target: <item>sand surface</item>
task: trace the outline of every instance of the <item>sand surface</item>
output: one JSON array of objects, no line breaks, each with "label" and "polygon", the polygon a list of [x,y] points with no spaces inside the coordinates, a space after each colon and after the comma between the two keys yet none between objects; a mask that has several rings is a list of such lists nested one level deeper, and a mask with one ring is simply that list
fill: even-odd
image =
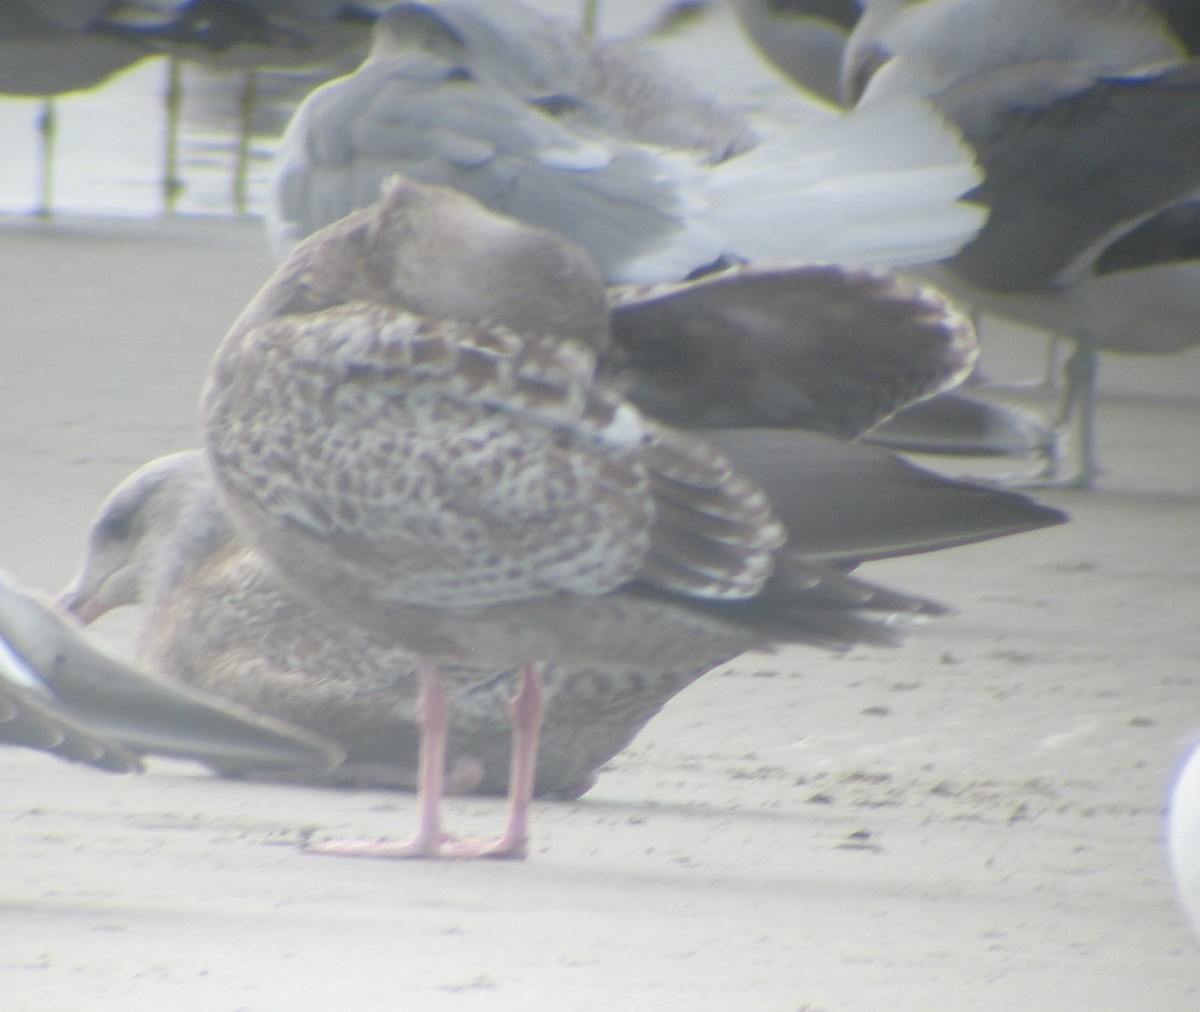
[{"label": "sand surface", "polygon": [[[1070,525],[995,543],[868,567],[868,576],[955,604],[958,614],[917,629],[903,649],[754,656],[712,673],[677,698],[579,803],[537,803],[533,852],[527,864],[389,863],[306,857],[297,846],[307,835],[404,835],[414,803],[408,794],[338,792],[221,781],[188,764],[154,761],[145,777],[114,777],[24,750],[0,749],[5,830],[0,835],[0,1007],[7,1009],[821,1009],[1191,1009],[1200,1007],[1200,954],[1175,905],[1160,849],[1168,776],[1200,721],[1200,354],[1171,358],[1105,362],[1101,438],[1107,472],[1096,492],[1045,495],[1074,514]],[[56,590],[73,574],[89,517],[103,494],[134,467],[155,455],[196,445],[195,398],[213,345],[270,268],[255,223],[70,219],[48,227],[13,218],[0,224],[4,309],[0,349],[0,563],[31,585]],[[453,829],[485,835],[502,820],[500,801],[458,798],[449,807]],[[994,341],[993,368],[1018,372],[1036,362],[1036,349]],[[127,649],[130,619],[102,623],[96,633]]]}]

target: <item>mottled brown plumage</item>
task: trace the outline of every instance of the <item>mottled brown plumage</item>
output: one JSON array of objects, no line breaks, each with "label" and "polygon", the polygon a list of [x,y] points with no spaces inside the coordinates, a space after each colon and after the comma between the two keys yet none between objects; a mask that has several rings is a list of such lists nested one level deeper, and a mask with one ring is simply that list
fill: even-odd
[{"label": "mottled brown plumage", "polygon": [[[332,852],[382,857],[430,856],[441,853],[522,856],[542,702],[540,670],[546,664],[620,672],[672,669],[702,641],[742,637],[745,644],[891,642],[893,633],[859,613],[932,610],[928,603],[868,586],[785,551],[785,532],[761,490],[714,448],[644,417],[597,370],[608,344],[603,285],[568,242],[494,215],[464,196],[395,178],[378,203],[307,239],[238,320],[213,360],[202,409],[209,459],[228,514],[288,589],[317,609],[422,654],[420,719],[424,728],[421,829],[412,844],[337,845]],[[512,820],[496,847],[447,848],[436,819],[447,721],[443,679],[430,663],[523,665],[521,688],[510,707],[515,729]]]},{"label": "mottled brown plumage", "polygon": [[[417,783],[418,743],[416,654],[303,604],[280,586],[259,557],[233,530],[222,509],[201,453],[188,452],[157,459],[134,472],[105,499],[93,524],[81,569],[61,599],[88,620],[125,605],[142,606],[137,659],[147,670],[202,689],[335,740],[346,750],[346,763],[330,771],[284,773],[334,785],[413,787]],[[710,668],[742,651],[747,639],[739,634],[721,642],[710,637],[692,642],[692,653],[670,669],[628,673],[589,669],[548,668],[546,713],[538,759],[537,794],[576,797],[591,786],[600,767],[620,751],[669,698]],[[452,791],[504,792],[509,776],[510,732],[503,705],[513,693],[519,672],[483,666],[445,665],[446,678],[456,687],[448,751]],[[254,773],[226,765],[226,772]]]}]

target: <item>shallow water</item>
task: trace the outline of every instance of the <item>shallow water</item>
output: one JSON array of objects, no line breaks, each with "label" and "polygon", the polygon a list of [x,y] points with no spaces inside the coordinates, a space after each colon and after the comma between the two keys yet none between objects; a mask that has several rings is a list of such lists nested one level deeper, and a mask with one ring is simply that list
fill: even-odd
[{"label": "shallow water", "polygon": [[[151,216],[163,212],[168,61],[160,56],[139,63],[90,91],[61,96],[56,100],[57,128],[51,207],[58,212]],[[182,68],[183,104],[178,142],[178,179],[182,185],[174,209],[178,214],[235,215],[234,178],[238,146],[239,103],[244,77],[238,71],[219,71],[188,62]],[[722,4],[713,6],[707,16],[683,30],[644,41],[715,95],[769,109],[772,115],[805,120],[817,112],[763,66]],[[0,96],[0,214],[35,214],[41,202],[41,99]],[[294,106],[321,80],[352,69],[356,61],[351,55],[338,67],[307,75],[261,72],[247,176],[247,213],[262,214],[270,157]],[[659,6],[642,0],[605,0],[601,9],[600,31],[607,36],[642,35]],[[559,0],[538,0],[533,5],[559,15],[572,6]]]},{"label": "shallow water", "polygon": [[[163,211],[166,157],[168,60],[154,57],[119,74],[94,90],[61,96],[55,102],[57,125],[53,169],[52,209],[56,211],[151,216]],[[190,63],[182,68],[183,103],[178,141],[178,178],[182,184],[174,210],[186,214],[227,215],[235,213],[233,182],[238,150],[237,126],[244,76],[237,72],[216,72]],[[0,212],[23,214],[38,210],[41,198],[41,99],[0,97],[0,137],[5,138],[0,163]],[[256,106],[248,167],[248,211],[261,213],[270,157],[292,107],[316,81],[265,74],[259,77],[260,99]]]}]

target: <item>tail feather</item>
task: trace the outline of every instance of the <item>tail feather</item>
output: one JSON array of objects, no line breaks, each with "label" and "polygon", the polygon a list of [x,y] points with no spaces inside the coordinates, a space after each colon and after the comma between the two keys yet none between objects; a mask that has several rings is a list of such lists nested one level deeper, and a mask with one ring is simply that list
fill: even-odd
[{"label": "tail feather", "polygon": [[723,235],[728,252],[750,260],[794,258],[887,266],[936,260],[954,253],[980,229],[987,210],[960,199],[981,180],[973,155],[955,130],[924,100],[907,95],[858,109],[811,128],[776,138],[712,168],[705,181],[706,208],[697,226]]}]

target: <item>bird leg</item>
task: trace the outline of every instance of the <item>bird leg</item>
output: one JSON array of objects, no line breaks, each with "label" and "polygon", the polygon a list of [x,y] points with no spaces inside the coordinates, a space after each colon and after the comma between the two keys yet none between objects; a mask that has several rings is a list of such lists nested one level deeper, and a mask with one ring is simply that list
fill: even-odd
[{"label": "bird leg", "polygon": [[1096,455],[1096,391],[1098,368],[1098,353],[1089,336],[1081,334],[1076,348],[1068,364],[1068,383],[1077,385],[1078,426],[1077,437],[1078,466],[1073,487],[1090,488],[1099,471]]},{"label": "bird leg", "polygon": [[168,215],[173,213],[183,186],[178,174],[178,145],[179,125],[183,101],[182,62],[178,57],[172,56],[168,58],[168,78],[165,96],[166,120],[166,133],[164,143],[164,165],[162,182],[163,210]]},{"label": "bird leg", "polygon": [[513,735],[513,741],[510,768],[508,821],[504,831],[496,840],[484,843],[462,841],[451,843],[445,851],[449,856],[503,858],[522,860],[527,856],[528,832],[528,813],[535,787],[538,748],[544,713],[544,701],[542,681],[544,664],[531,662],[523,666],[520,686],[507,708]]},{"label": "bird leg", "polygon": [[1098,368],[1098,352],[1086,332],[1076,336],[1076,344],[1063,368],[1064,386],[1059,415],[1052,424],[1057,436],[1072,427],[1076,444],[1074,471],[1065,476],[1060,473],[1061,461],[1056,455],[1049,458],[1041,475],[1032,480],[1021,483],[1023,487],[1079,489],[1090,488],[1100,471],[1097,461],[1095,444],[1096,414],[1096,388]]},{"label": "bird leg", "polygon": [[53,97],[46,97],[43,101],[38,120],[38,128],[41,138],[41,170],[40,203],[35,213],[41,218],[48,219],[53,216],[53,185],[55,166],[55,154],[57,138],[57,108]]},{"label": "bird leg", "polygon": [[243,78],[243,87],[239,104],[239,131],[232,194],[232,200],[235,212],[239,216],[246,216],[248,208],[247,189],[250,158],[255,114],[258,102],[258,72],[252,69],[246,71]]},{"label": "bird leg", "polygon": [[343,840],[311,845],[307,852],[325,855],[392,859],[442,857],[446,837],[441,828],[440,806],[445,784],[445,758],[450,719],[450,709],[440,671],[435,665],[423,661],[417,666],[420,691],[418,706],[421,736],[418,777],[418,823],[415,835],[405,842]]},{"label": "bird leg", "polygon": [[531,662],[523,667],[519,690],[507,706],[513,731],[508,822],[502,834],[493,841],[457,841],[442,832],[439,809],[445,786],[445,758],[451,711],[438,667],[422,662],[417,669],[421,689],[418,708],[422,731],[418,778],[418,826],[414,837],[406,842],[337,840],[308,847],[308,852],[325,855],[396,859],[441,857],[525,859],[527,853],[528,833],[528,812],[535,786],[538,747],[544,712],[542,678],[543,664]]}]

